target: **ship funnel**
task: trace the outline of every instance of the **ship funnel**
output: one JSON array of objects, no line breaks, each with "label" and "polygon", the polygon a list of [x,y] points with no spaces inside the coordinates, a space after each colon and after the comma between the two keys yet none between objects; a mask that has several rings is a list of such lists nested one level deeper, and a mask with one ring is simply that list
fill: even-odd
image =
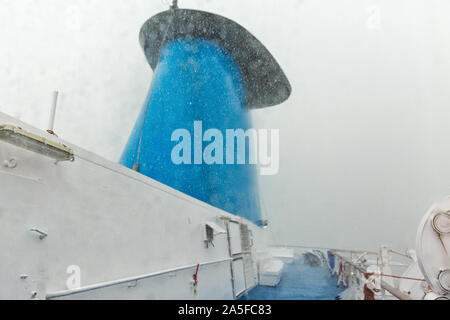
[{"label": "ship funnel", "polygon": [[[154,72],[150,91],[120,160],[122,164],[182,192],[230,213],[244,217],[257,224],[262,225],[255,164],[250,163],[250,134],[245,139],[245,163],[237,161],[239,133],[232,138],[235,143],[231,155],[234,161],[230,161],[230,141],[226,139],[229,132],[242,133],[251,128],[249,109],[262,108],[279,104],[288,98],[291,92],[290,84],[280,67],[267,49],[243,27],[226,18],[206,12],[173,8],[149,19],[140,30],[140,42],[148,61]],[[217,147],[211,154],[214,161],[206,160],[207,148],[213,144]],[[223,148],[222,162],[217,152],[218,147]],[[181,163],[174,158],[174,154],[184,159]]]}]

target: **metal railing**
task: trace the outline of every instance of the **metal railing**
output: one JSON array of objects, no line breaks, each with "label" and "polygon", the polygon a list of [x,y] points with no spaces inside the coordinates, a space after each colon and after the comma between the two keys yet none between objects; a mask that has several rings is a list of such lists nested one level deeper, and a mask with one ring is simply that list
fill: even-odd
[{"label": "metal railing", "polygon": [[[390,285],[384,281],[381,281],[380,286],[385,290],[400,300],[412,300],[412,298],[408,295],[402,292],[396,288]],[[330,250],[331,254],[332,254],[351,266],[363,274],[367,271],[362,267],[356,264],[339,254],[334,250]]]},{"label": "metal railing", "polygon": [[356,250],[336,249],[330,248],[311,246],[289,245],[282,245],[277,244],[273,245],[270,245],[270,247],[284,247],[289,248],[308,249],[326,250],[338,252],[353,253],[357,254],[360,253],[366,253],[372,255],[378,255],[378,252],[373,251],[361,250]]}]

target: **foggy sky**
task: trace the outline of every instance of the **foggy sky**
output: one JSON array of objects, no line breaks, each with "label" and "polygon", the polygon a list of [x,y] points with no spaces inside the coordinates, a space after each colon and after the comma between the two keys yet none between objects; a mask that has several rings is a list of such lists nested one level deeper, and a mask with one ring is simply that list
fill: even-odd
[{"label": "foggy sky", "polygon": [[[273,243],[352,249],[375,249],[383,243],[397,250],[414,247],[415,235],[420,219],[434,202],[450,193],[450,21],[448,17],[450,2],[433,0],[281,0],[208,0],[179,0],[180,7],[211,11],[235,20],[255,35],[274,55],[290,80],[293,91],[289,100],[281,105],[252,112],[255,127],[280,129],[280,170],[279,175],[260,177],[260,186],[265,218],[269,219]],[[126,0],[0,0],[0,111],[46,130],[53,89],[61,92],[54,131],[63,139],[114,161],[118,160],[145,99],[153,75],[138,44],[138,31],[147,18],[168,8],[168,0]]]}]

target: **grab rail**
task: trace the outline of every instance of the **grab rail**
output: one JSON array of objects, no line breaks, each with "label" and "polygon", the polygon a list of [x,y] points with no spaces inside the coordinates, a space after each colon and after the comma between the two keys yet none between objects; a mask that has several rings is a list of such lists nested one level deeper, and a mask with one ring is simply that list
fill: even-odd
[{"label": "grab rail", "polygon": [[200,266],[206,266],[221,263],[227,262],[233,260],[230,258],[206,262],[178,267],[167,269],[144,275],[137,276],[98,284],[90,285],[84,287],[49,293],[46,294],[46,299],[50,299],[91,291],[126,283],[130,283],[162,275],[185,270],[190,269],[194,269]]}]

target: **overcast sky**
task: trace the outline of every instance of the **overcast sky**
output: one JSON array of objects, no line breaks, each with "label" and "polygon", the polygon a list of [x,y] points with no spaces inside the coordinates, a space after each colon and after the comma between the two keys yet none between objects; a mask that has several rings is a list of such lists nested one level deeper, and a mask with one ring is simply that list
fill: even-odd
[{"label": "overcast sky", "polygon": [[[274,242],[280,243],[354,249],[375,249],[383,243],[397,250],[413,247],[418,223],[432,203],[450,193],[450,18],[450,2],[433,0],[179,0],[180,7],[206,10],[231,18],[247,28],[270,50],[287,74],[293,89],[291,99],[279,106],[252,112],[255,126],[280,129],[280,171],[278,175],[261,177],[260,185],[265,217],[269,219]],[[168,7],[167,0],[0,0],[0,111],[46,130],[53,89],[61,92],[55,130],[63,139],[117,162],[146,96],[152,75],[138,42],[139,29],[146,19]]]}]

